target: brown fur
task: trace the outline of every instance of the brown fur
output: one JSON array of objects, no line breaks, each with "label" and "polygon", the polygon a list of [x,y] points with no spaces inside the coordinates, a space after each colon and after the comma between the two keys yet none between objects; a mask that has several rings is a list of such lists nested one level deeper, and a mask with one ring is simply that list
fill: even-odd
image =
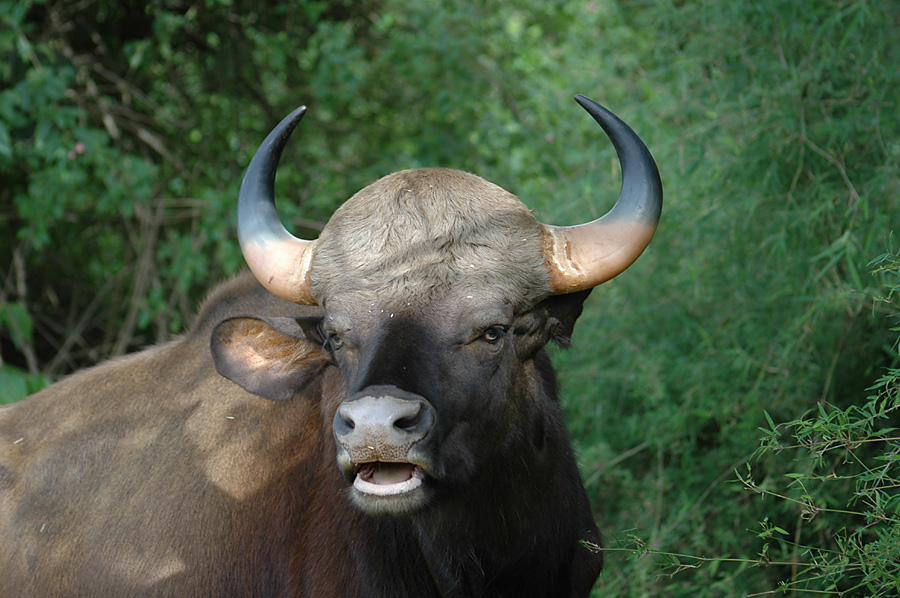
[{"label": "brown fur", "polygon": [[[208,338],[214,323],[229,314],[260,313],[299,315],[312,310],[283,302],[262,291],[250,276],[243,276],[217,290],[191,333],[182,339],[72,375],[25,401],[0,409],[0,594],[3,598],[73,596],[184,596],[267,595],[264,589],[288,586],[290,555],[286,548],[303,523],[295,518],[315,493],[296,484],[297,476],[313,479],[323,445],[317,397],[323,379],[294,401],[263,401],[220,376],[212,365]],[[318,346],[307,343],[305,369],[313,380],[326,359]],[[296,364],[297,339],[290,339],[293,352],[285,356]],[[262,583],[258,567],[267,570]]]}]

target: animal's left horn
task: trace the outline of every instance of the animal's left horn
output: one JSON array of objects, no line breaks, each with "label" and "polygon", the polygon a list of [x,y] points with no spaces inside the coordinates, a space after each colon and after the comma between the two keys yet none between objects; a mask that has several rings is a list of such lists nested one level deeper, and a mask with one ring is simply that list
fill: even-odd
[{"label": "animal's left horn", "polygon": [[248,265],[258,280],[273,294],[289,301],[302,304],[315,304],[316,300],[310,293],[309,283],[310,265],[316,242],[296,238],[282,225],[276,210],[274,200],[274,185],[276,170],[283,150],[289,137],[305,113],[306,107],[300,107],[281,121],[265,139],[251,161],[243,178],[238,201],[237,231],[242,252]]},{"label": "animal's left horn", "polygon": [[610,138],[616,150],[622,171],[622,188],[616,204],[605,216],[587,223],[568,227],[544,225],[544,249],[545,261],[551,273],[552,294],[563,294],[588,289],[611,279],[629,267],[640,255],[649,243],[657,227],[661,212],[663,192],[658,170],[649,150],[633,130],[616,116],[589,98],[577,94],[574,98],[600,125]]}]

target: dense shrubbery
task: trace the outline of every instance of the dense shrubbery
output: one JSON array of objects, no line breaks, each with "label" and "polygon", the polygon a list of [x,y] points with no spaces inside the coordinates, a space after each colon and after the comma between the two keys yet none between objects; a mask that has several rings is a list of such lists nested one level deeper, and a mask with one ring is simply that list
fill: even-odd
[{"label": "dense shrubbery", "polygon": [[241,172],[260,139],[280,117],[301,102],[311,106],[296,143],[290,145],[277,183],[282,212],[300,235],[312,235],[338,203],[377,176],[405,167],[436,165],[469,169],[519,194],[546,221],[565,225],[605,211],[616,192],[614,152],[570,95],[584,92],[614,109],[644,137],[660,164],[667,195],[661,229],[646,255],[622,277],[594,291],[571,350],[557,355],[570,425],[610,553],[597,596],[737,596],[812,593],[885,596],[898,593],[898,385],[896,225],[899,221],[900,53],[895,42],[900,9],[887,0],[727,2],[607,1],[489,3],[381,0],[254,4],[211,0],[202,5],[0,0],[0,402],[13,400],[74,369],[164,338],[181,329],[205,290],[240,266],[232,219]]},{"label": "dense shrubbery", "polygon": [[[810,590],[847,595],[894,596],[900,591],[900,429],[900,368],[890,367],[873,385],[866,400],[840,408],[824,402],[798,420],[776,425],[770,418],[759,454],[760,463],[777,458],[782,451],[791,456],[794,470],[783,474],[780,480],[768,476],[758,482],[751,466],[741,479],[750,491],[782,503],[798,513],[807,530],[797,529],[793,534],[767,520],[761,521],[759,537],[765,540],[758,564],[771,565],[771,560],[780,560],[791,566],[791,576],[783,581],[785,591]],[[895,295],[900,291],[900,254],[886,254],[877,260],[877,271],[889,278],[886,295],[875,298],[897,314],[900,310],[900,302]],[[899,339],[893,349],[900,348]]]}]

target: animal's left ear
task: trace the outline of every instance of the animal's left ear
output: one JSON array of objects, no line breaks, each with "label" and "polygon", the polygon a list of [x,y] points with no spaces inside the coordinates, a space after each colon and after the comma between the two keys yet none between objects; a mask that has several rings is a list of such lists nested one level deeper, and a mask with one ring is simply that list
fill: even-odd
[{"label": "animal's left ear", "polygon": [[552,296],[542,302],[538,308],[544,307],[547,313],[550,338],[562,347],[570,346],[575,323],[582,313],[584,303],[593,289],[586,290],[574,293]]},{"label": "animal's left ear", "polygon": [[521,359],[529,358],[551,340],[564,347],[568,347],[571,341],[571,337],[577,318],[581,315],[584,302],[590,294],[591,289],[569,294],[551,296],[540,303],[532,310],[517,318],[514,328],[517,353]]},{"label": "animal's left ear", "polygon": [[322,342],[318,331],[321,317],[297,318],[279,317],[233,317],[224,320],[215,327],[211,337],[211,349],[216,368],[219,373],[251,393],[270,399],[283,400],[289,399],[302,389],[330,360],[328,353],[322,349]]}]

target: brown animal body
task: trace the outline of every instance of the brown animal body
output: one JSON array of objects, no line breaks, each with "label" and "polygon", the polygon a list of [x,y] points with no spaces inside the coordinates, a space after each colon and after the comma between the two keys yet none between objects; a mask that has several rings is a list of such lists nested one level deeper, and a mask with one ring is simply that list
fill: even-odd
[{"label": "brown animal body", "polygon": [[[438,169],[399,172],[368,186],[338,210],[316,243],[295,240],[272,222],[271,183],[281,150],[300,112],[275,129],[247,171],[239,215],[244,254],[265,289],[246,274],[213,290],[191,330],[179,340],[76,374],[22,402],[0,410],[0,597],[126,596],[421,597],[587,596],[601,568],[600,542],[557,401],[555,376],[544,347],[551,339],[565,346],[591,286],[622,271],[622,252],[636,258],[652,234],[662,197],[654,164],[635,135],[611,134],[623,163],[625,209],[590,229],[611,232],[601,241],[585,241],[582,230],[562,231],[539,224],[513,195],[471,174]],[[651,186],[649,211],[625,193],[637,170]],[[589,264],[569,259],[585,251],[580,242],[602,247],[612,258]],[[634,152],[643,153],[651,166],[634,167]],[[639,239],[623,247],[615,235]]]}]

